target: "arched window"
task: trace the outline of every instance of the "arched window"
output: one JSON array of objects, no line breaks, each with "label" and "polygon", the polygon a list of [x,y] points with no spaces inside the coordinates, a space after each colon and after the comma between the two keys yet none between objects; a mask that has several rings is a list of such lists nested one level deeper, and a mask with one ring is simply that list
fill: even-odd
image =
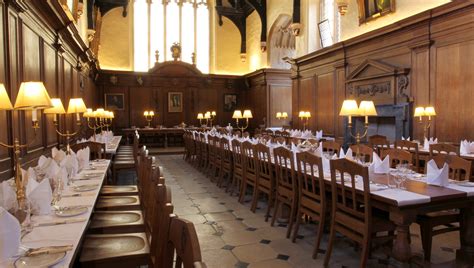
[{"label": "arched window", "polygon": [[333,41],[331,45],[339,41],[340,41],[340,15],[334,0],[321,0],[320,3],[320,21],[328,20],[331,31],[332,41]]},{"label": "arched window", "polygon": [[159,51],[159,60],[160,62],[173,60],[170,49],[174,43],[180,43],[182,49],[181,56],[181,60],[185,62],[192,63],[192,57],[194,52],[195,54],[197,67],[204,73],[209,73],[209,46],[210,42],[209,25],[209,10],[207,0],[134,0],[133,10],[134,18],[134,71],[146,71],[154,65],[155,61],[155,51]]}]

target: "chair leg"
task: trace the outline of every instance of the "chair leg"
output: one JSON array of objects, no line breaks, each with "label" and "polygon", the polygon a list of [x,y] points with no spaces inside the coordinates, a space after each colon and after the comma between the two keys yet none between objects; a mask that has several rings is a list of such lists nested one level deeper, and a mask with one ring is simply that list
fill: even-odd
[{"label": "chair leg", "polygon": [[320,220],[318,224],[317,234],[315,246],[313,254],[313,259],[316,259],[319,250],[321,239],[323,235],[324,231],[325,214],[324,210],[323,210],[320,216]]},{"label": "chair leg", "polygon": [[247,187],[247,183],[246,182],[242,182],[242,184],[240,188],[239,199],[238,201],[241,203],[243,203]]},{"label": "chair leg", "polygon": [[371,246],[370,239],[370,234],[368,234],[366,239],[363,240],[363,246],[362,250],[360,267],[362,268],[366,267],[367,262],[370,252],[370,244]]},{"label": "chair leg", "polygon": [[252,212],[255,213],[257,206],[259,194],[258,186],[255,186],[254,188],[252,200],[251,209]]},{"label": "chair leg", "polygon": [[290,214],[288,226],[286,237],[289,238],[290,238],[291,231],[295,220],[295,212],[297,208],[296,209],[297,204],[295,199],[291,204]]},{"label": "chair leg", "polygon": [[301,220],[302,216],[303,216],[301,212],[300,211],[300,207],[298,207],[296,215],[296,219],[295,228],[293,233],[292,242],[295,243],[299,228],[299,227]]},{"label": "chair leg", "polygon": [[272,194],[270,189],[270,194],[268,196],[268,201],[267,210],[265,216],[265,222],[268,222],[268,219],[270,215],[271,208],[272,208],[274,203],[273,202],[274,197],[273,196],[273,192]]},{"label": "chair leg", "polygon": [[279,213],[280,207],[281,205],[279,200],[277,196],[275,199],[274,211],[271,223],[271,226],[275,226],[274,225],[277,215],[278,211]]},{"label": "chair leg", "polygon": [[329,237],[328,244],[324,261],[324,266],[326,267],[328,266],[332,251],[335,235],[335,217],[333,216],[332,218],[330,232]]}]

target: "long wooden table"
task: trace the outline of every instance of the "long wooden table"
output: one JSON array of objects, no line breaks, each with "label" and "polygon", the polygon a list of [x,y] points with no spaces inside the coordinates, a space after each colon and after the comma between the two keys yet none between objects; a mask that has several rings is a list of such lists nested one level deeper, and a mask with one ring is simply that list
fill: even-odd
[{"label": "long wooden table", "polygon": [[[381,210],[389,213],[389,220],[393,222],[396,226],[396,235],[392,252],[392,256],[397,260],[401,262],[410,262],[414,256],[412,254],[410,244],[410,233],[409,229],[410,225],[416,221],[417,215],[421,215],[426,213],[450,209],[460,209],[462,221],[460,223],[461,230],[460,235],[461,248],[455,253],[458,259],[470,265],[474,265],[474,188],[466,187],[455,187],[458,189],[454,189],[447,187],[441,187],[430,185],[420,181],[410,180],[406,180],[406,190],[396,189],[389,189],[371,192],[372,205]],[[389,175],[371,174],[371,180],[376,183],[387,184]],[[410,202],[401,202],[399,196],[405,191],[409,196],[411,192],[415,199]],[[330,174],[325,174],[326,188],[330,190]],[[420,194],[420,198],[415,197]]]},{"label": "long wooden table", "polygon": [[167,148],[168,146],[168,139],[170,135],[183,135],[185,130],[196,130],[199,128],[126,128],[122,130],[124,135],[127,137],[127,144],[131,144],[131,140],[130,137],[132,137],[135,132],[136,131],[137,131],[139,135],[163,135],[164,137],[164,147]]}]

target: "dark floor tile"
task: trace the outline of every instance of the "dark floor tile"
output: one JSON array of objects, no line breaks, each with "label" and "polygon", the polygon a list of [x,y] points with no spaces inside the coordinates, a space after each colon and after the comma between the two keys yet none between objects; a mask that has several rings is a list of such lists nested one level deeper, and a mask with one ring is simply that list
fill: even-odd
[{"label": "dark floor tile", "polygon": [[271,242],[271,240],[262,239],[260,242],[260,243],[265,244],[270,244]]},{"label": "dark floor tile", "polygon": [[257,229],[258,228],[250,227],[245,230],[250,231],[256,231]]},{"label": "dark floor tile", "polygon": [[236,220],[241,221],[243,221],[243,218],[236,218]]},{"label": "dark floor tile", "polygon": [[235,263],[235,268],[247,268],[249,265],[249,263],[247,263],[239,261],[236,265]]},{"label": "dark floor tile", "polygon": [[290,256],[282,254],[278,254],[277,256],[277,260],[278,259],[286,261],[290,258]]}]

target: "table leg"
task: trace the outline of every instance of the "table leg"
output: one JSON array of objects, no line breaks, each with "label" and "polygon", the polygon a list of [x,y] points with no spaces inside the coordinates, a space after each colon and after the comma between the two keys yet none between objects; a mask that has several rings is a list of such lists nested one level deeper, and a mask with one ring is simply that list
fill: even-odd
[{"label": "table leg", "polygon": [[461,248],[457,250],[456,255],[457,259],[459,259],[472,265],[474,265],[474,227],[473,229],[474,223],[474,204],[471,203],[468,207],[461,209],[460,234],[460,238]]},{"label": "table leg", "polygon": [[168,137],[167,133],[165,133],[164,146],[166,149],[168,146]]},{"label": "table leg", "polygon": [[412,256],[410,244],[410,233],[409,226],[414,222],[416,218],[416,214],[409,211],[390,211],[390,219],[396,226],[396,235],[393,246],[392,253],[392,257],[401,262],[409,262]]}]

